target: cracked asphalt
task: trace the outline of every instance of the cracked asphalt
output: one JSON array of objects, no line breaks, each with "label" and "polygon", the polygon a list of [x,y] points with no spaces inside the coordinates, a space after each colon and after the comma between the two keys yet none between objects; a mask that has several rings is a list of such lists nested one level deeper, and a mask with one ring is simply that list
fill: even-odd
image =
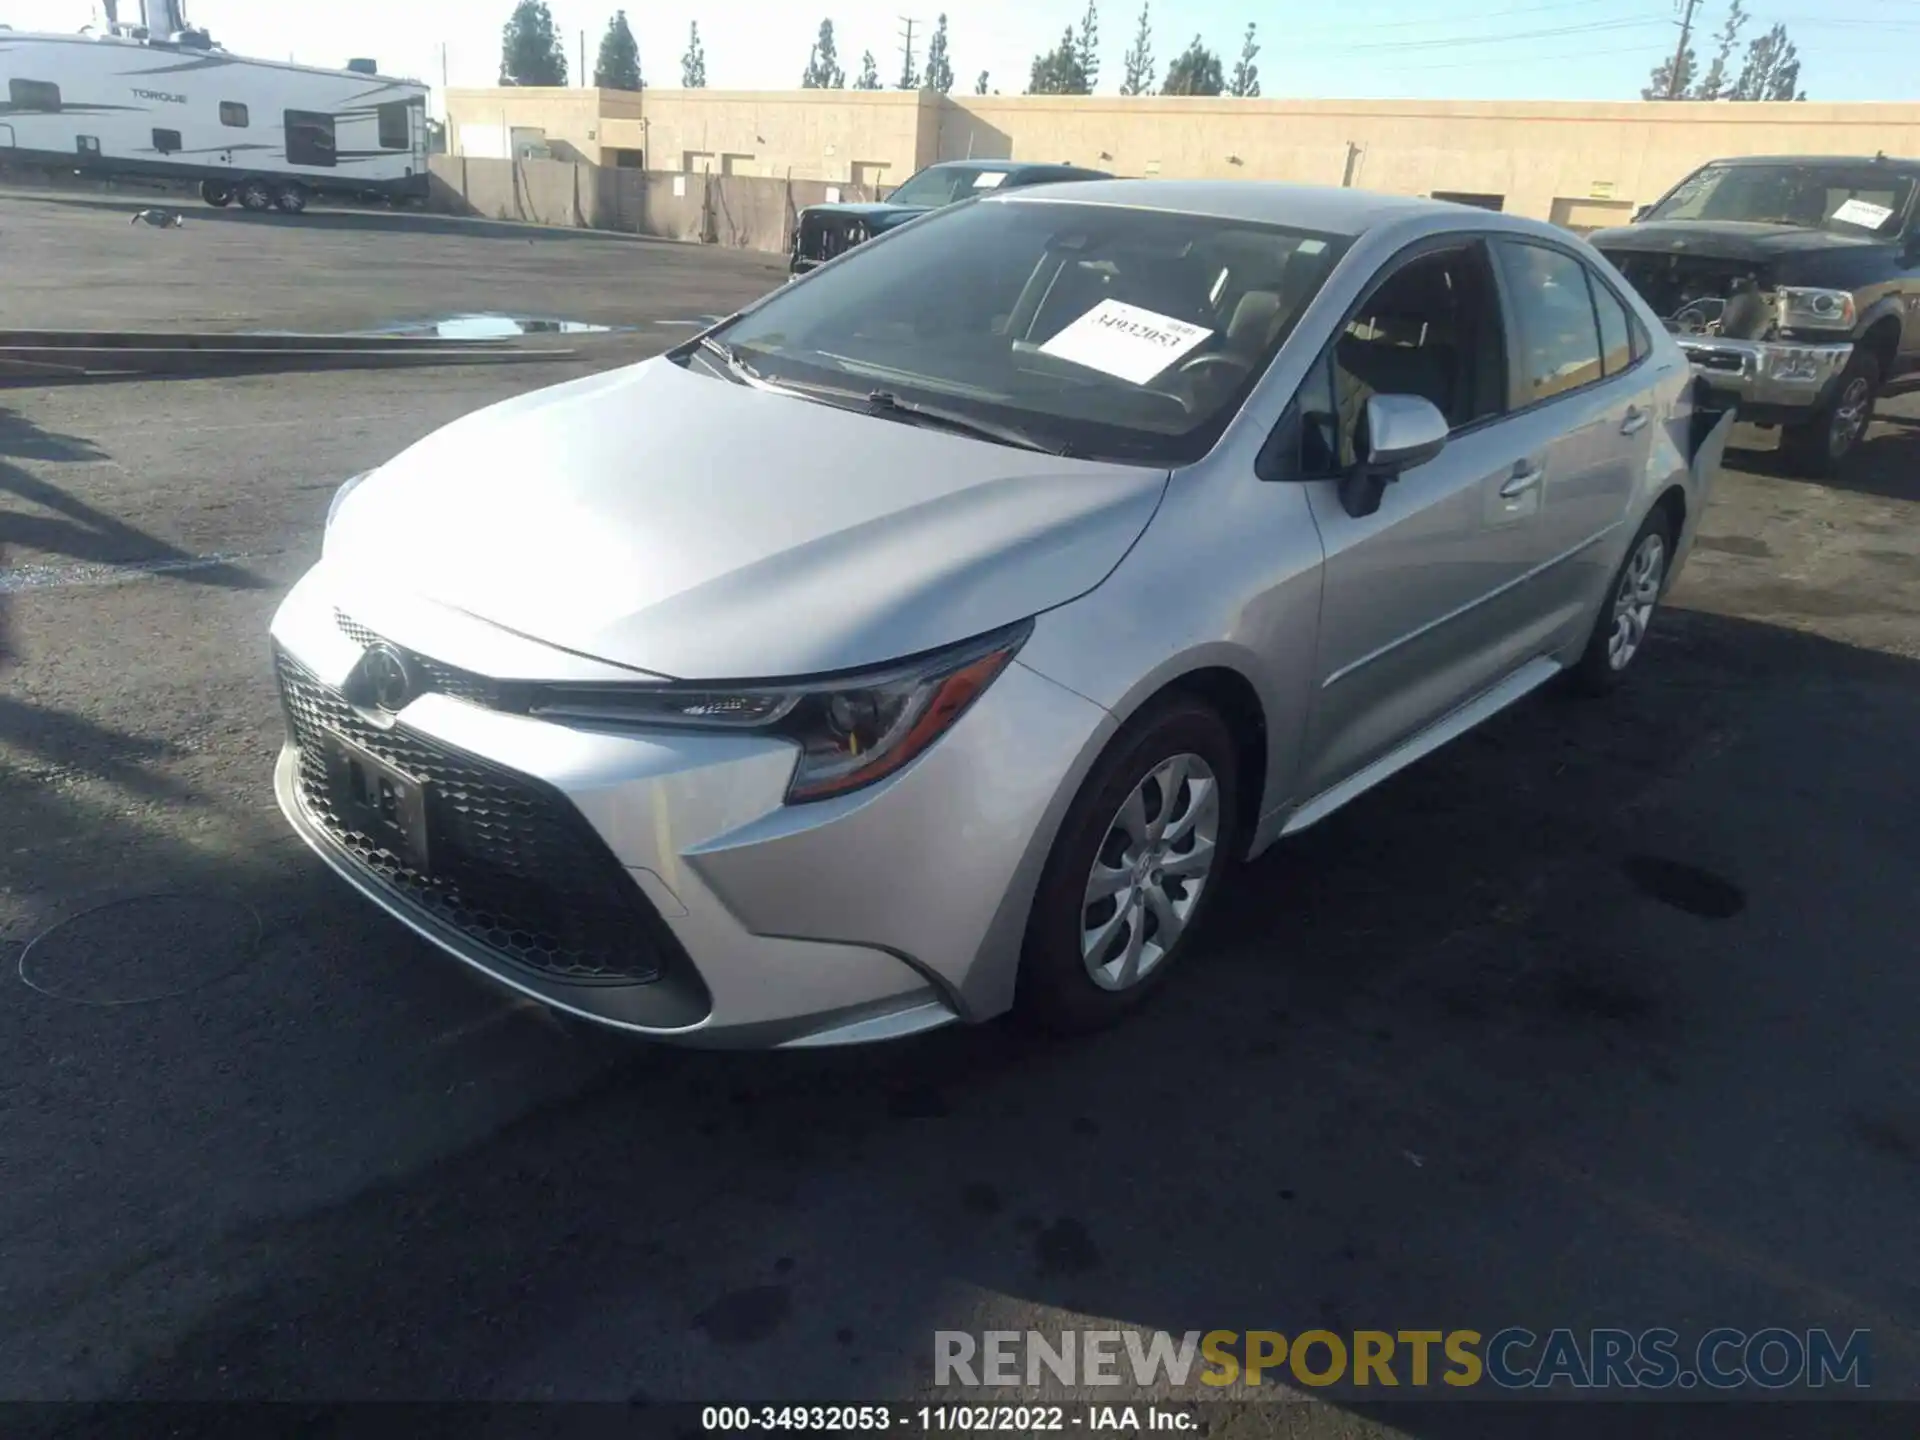
[{"label": "cracked asphalt", "polygon": [[[263,638],[276,599],[314,556],[332,487],[459,414],[509,394],[645,355],[781,280],[773,258],[466,222],[318,213],[301,223],[190,210],[184,231],[127,226],[129,202],[0,196],[1,325],[351,328],[484,309],[627,326],[530,366],[0,388],[0,1235],[0,1398],[290,1398],[897,1399],[929,1392],[934,1331],[1129,1325],[1170,1330],[1785,1326],[1871,1331],[1874,1393],[1920,1398],[1920,945],[1920,403],[1890,400],[1847,481],[1814,485],[1748,456],[1723,476],[1695,556],[1631,685],[1599,704],[1542,694],[1414,768],[1242,873],[1180,983],[1126,1027],[1078,1043],[1040,1043],[995,1025],[861,1051],[752,1055],[677,1052],[577,1028],[484,988],[351,893],[285,831],[268,778],[282,731]],[[1470,1407],[1358,1413],[1365,1392],[1329,1391],[1312,1413],[1327,1434],[1473,1435]]]}]

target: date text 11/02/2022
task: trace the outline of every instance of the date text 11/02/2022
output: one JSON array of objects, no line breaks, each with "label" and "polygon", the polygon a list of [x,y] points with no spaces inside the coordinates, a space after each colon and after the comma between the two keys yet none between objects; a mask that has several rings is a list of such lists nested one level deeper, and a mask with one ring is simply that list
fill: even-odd
[{"label": "date text 11/02/2022", "polygon": [[1306,1330],[1290,1336],[1277,1331],[1144,1332],[1131,1330],[1064,1331],[1053,1337],[1037,1331],[935,1332],[934,1383],[937,1387],[1033,1388],[1122,1386],[1203,1393],[1233,1386],[1290,1385],[1309,1387],[1448,1389],[1489,1386],[1508,1391],[1607,1390],[1867,1389],[1872,1382],[1868,1331],[1710,1328],[1689,1343],[1674,1329],[1557,1328],[1541,1333],[1516,1325],[1485,1334],[1477,1330]]},{"label": "date text 11/02/2022", "polygon": [[1095,1432],[1181,1432],[1199,1429],[1199,1418],[1186,1409],[1139,1405],[990,1405],[986,1404],[882,1405],[742,1406],[708,1406],[701,1411],[702,1431],[713,1433],[792,1430],[821,1432],[890,1431],[929,1434],[951,1431],[1011,1433],[1025,1435],[1074,1429]]}]

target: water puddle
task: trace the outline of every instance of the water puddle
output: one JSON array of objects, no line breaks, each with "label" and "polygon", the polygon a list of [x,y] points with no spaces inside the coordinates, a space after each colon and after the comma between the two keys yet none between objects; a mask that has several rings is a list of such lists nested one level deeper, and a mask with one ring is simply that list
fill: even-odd
[{"label": "water puddle", "polygon": [[489,314],[468,314],[392,326],[370,333],[454,341],[497,340],[544,334],[575,335],[609,333],[618,327],[596,323],[550,318],[523,317]]}]

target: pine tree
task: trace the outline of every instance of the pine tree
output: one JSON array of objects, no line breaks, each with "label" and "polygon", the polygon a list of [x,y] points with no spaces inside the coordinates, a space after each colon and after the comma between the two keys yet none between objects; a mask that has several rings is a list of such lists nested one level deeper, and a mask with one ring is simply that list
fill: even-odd
[{"label": "pine tree", "polygon": [[1738,101],[1804,101],[1807,95],[1798,86],[1800,63],[1796,48],[1790,40],[1784,25],[1776,23],[1767,33],[1758,37],[1750,44],[1740,73],[1733,85],[1729,98]]},{"label": "pine tree", "polygon": [[540,86],[563,87],[568,84],[568,67],[565,52],[546,0],[519,0],[503,30],[499,84],[503,86]]},{"label": "pine tree", "polygon": [[1125,96],[1135,96],[1151,92],[1155,78],[1155,63],[1151,45],[1150,4],[1143,3],[1134,39],[1124,58],[1125,74],[1120,93]]},{"label": "pine tree", "polygon": [[863,53],[861,71],[853,86],[854,89],[871,91],[882,89],[875,58],[869,49]]},{"label": "pine tree", "polygon": [[950,93],[954,83],[954,75],[949,59],[947,25],[947,16],[943,13],[937,17],[936,28],[928,46],[925,76],[923,80],[924,88],[942,94]]},{"label": "pine tree", "polygon": [[611,20],[601,45],[594,73],[594,85],[600,88],[639,92],[642,82],[637,45],[627,20],[625,10],[619,10]]},{"label": "pine tree", "polygon": [[1220,96],[1225,88],[1222,65],[1218,56],[1208,49],[1197,34],[1185,51],[1170,64],[1160,93],[1167,95]]},{"label": "pine tree", "polygon": [[1072,27],[1067,27],[1057,49],[1035,57],[1032,63],[1027,94],[1090,94],[1090,85],[1084,71]]},{"label": "pine tree", "polygon": [[1084,88],[1067,93],[1091,93],[1097,83],[1099,72],[1098,46],[1099,42],[1098,19],[1095,0],[1089,0],[1073,45],[1074,56]]},{"label": "pine tree", "polygon": [[1704,77],[1691,88],[1687,98],[1709,101],[1725,98],[1732,82],[1729,65],[1737,39],[1748,18],[1741,0],[1731,0],[1731,5],[1721,31],[1716,35],[1717,49]]},{"label": "pine tree", "polygon": [[1693,47],[1689,45],[1679,54],[1676,74],[1676,58],[1671,56],[1661,61],[1651,74],[1649,84],[1642,89],[1642,98],[1648,100],[1686,99],[1697,68],[1697,60]]},{"label": "pine tree", "polygon": [[982,70],[977,79],[974,93],[979,96],[983,96],[989,93],[989,74],[988,70]]},{"label": "pine tree", "polygon": [[690,37],[688,46],[682,58],[682,84],[684,88],[705,88],[707,83],[705,56],[698,30],[697,21],[690,23]]},{"label": "pine tree", "polygon": [[801,83],[803,88],[816,89],[842,89],[845,83],[844,71],[838,64],[833,22],[823,18]]},{"label": "pine tree", "polygon": [[1235,67],[1228,92],[1236,98],[1258,98],[1261,92],[1258,77],[1258,68],[1254,61],[1261,47],[1255,41],[1255,25],[1250,22],[1244,35],[1242,50]]}]

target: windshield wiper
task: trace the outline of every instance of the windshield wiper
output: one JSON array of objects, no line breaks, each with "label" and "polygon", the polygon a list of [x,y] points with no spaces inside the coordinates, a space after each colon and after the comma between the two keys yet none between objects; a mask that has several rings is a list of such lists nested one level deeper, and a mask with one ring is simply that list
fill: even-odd
[{"label": "windshield wiper", "polygon": [[889,390],[875,390],[866,397],[868,408],[878,414],[889,415],[1018,448],[1063,457],[1072,456],[1071,447],[1041,440],[1019,429],[976,418],[956,411],[905,400]]},{"label": "windshield wiper", "polygon": [[699,349],[717,357],[724,363],[730,375],[744,383],[765,383],[756,371],[744,362],[732,347],[710,335],[701,335],[696,342]]}]

